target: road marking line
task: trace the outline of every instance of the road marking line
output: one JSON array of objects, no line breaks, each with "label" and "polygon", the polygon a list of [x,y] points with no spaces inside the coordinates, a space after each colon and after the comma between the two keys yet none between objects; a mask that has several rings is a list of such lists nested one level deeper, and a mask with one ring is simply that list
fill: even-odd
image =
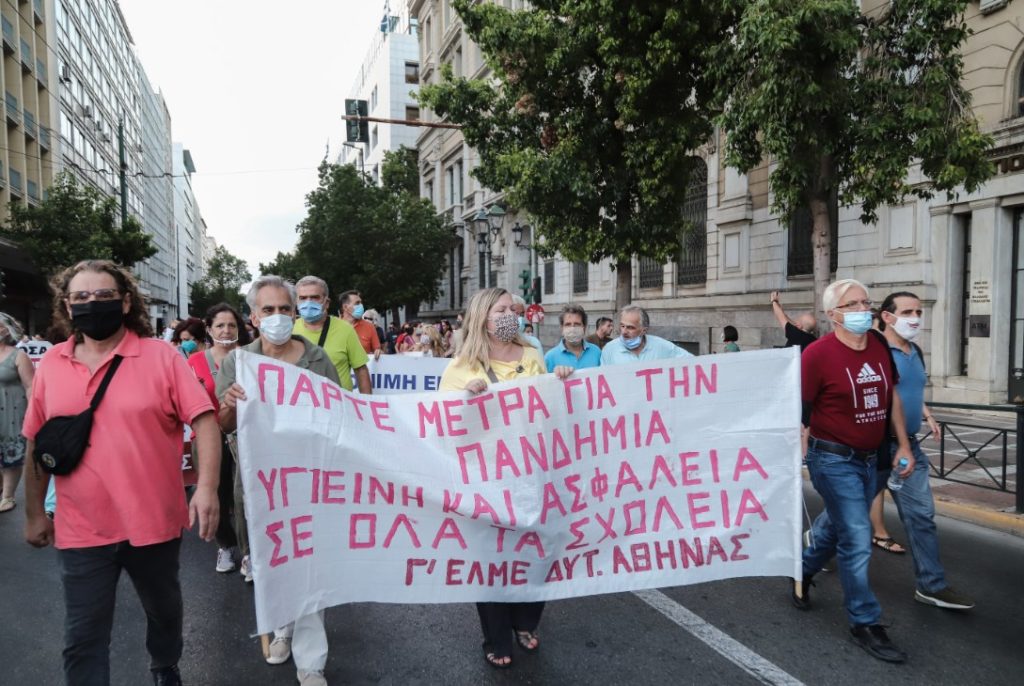
[{"label": "road marking line", "polygon": [[745,646],[672,599],[657,589],[632,591],[634,595],[739,667],[762,683],[783,686],[804,686],[802,682]]}]

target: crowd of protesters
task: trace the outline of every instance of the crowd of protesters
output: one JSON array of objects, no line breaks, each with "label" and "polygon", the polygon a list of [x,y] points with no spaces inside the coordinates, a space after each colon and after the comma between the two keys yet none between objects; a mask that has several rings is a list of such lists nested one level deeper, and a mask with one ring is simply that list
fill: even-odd
[{"label": "crowd of protesters", "polygon": [[[15,491],[24,472],[27,541],[34,546],[57,546],[66,608],[64,670],[67,684],[109,684],[109,650],[117,578],[123,570],[130,576],[147,615],[147,645],[153,682],[164,685],[180,684],[183,609],[178,571],[182,530],[197,525],[200,539],[216,542],[215,572],[238,572],[252,583],[236,427],[237,406],[246,394],[235,382],[235,349],[299,365],[361,394],[373,393],[368,364],[386,354],[450,359],[439,389],[480,394],[492,383],[552,373],[563,380],[582,368],[692,356],[673,342],[650,333],[650,314],[638,305],[625,306],[614,320],[599,316],[588,336],[589,315],[581,305],[566,305],[558,315],[558,341],[546,352],[526,320],[524,299],[497,287],[478,291],[455,321],[385,323],[377,311],[365,308],[359,291],[342,291],[333,305],[328,283],[312,274],[293,283],[276,276],[260,276],[247,292],[248,317],[224,302],[199,316],[173,321],[156,337],[133,275],[110,262],[94,259],[73,265],[54,279],[52,346],[36,369],[19,342],[25,337],[17,320],[0,312],[0,456],[3,478],[0,514],[17,506]],[[872,544],[891,553],[904,552],[880,523],[880,500],[891,468],[907,481],[894,498],[906,527],[917,579],[916,600],[947,609],[969,609],[974,603],[948,586],[939,559],[925,457],[915,436],[924,421],[936,429],[923,399],[924,359],[914,340],[921,326],[921,301],[911,292],[894,292],[876,309],[864,285],[849,278],[830,285],[821,305],[834,331],[818,338],[813,314],[788,317],[775,291],[769,303],[790,344],[802,348],[803,440],[811,480],[826,507],[806,535],[802,579],[792,597],[797,607],[808,608],[814,578],[836,554],[851,635],[871,656],[895,663],[905,659],[879,622],[880,609],[868,583],[867,566]],[[487,664],[499,669],[511,667],[515,645],[528,653],[540,649],[539,626],[544,603],[477,603]],[[270,665],[293,660],[299,684],[323,684],[328,647],[323,610],[276,629],[264,655]],[[34,446],[58,428],[53,420],[78,415],[89,409],[91,423],[78,459],[66,473],[41,467]],[[738,331],[730,325],[723,330],[724,352],[738,352]],[[861,416],[867,395],[884,412]],[[861,374],[852,398],[845,374]]]}]

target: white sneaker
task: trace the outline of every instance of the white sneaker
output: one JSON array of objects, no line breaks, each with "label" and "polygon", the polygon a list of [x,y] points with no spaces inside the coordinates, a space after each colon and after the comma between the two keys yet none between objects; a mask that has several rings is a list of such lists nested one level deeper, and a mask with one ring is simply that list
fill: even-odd
[{"label": "white sneaker", "polygon": [[269,646],[268,656],[266,658],[267,663],[273,665],[283,664],[291,657],[291,638],[282,636],[275,636]]},{"label": "white sneaker", "polygon": [[327,682],[322,671],[308,671],[298,670],[297,675],[298,683],[302,686],[327,686]]},{"label": "white sneaker", "polygon": [[230,549],[218,548],[216,567],[216,571],[219,573],[225,573],[235,570],[235,564]]},{"label": "white sneaker", "polygon": [[247,555],[242,558],[239,569],[241,575],[243,575],[245,583],[253,583],[253,577],[250,557]]}]

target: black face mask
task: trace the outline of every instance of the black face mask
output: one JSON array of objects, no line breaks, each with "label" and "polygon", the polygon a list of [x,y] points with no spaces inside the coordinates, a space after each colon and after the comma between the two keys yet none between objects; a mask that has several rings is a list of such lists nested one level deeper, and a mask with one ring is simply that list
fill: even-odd
[{"label": "black face mask", "polygon": [[102,341],[107,339],[114,335],[123,326],[124,316],[122,309],[123,299],[100,301],[93,300],[85,303],[71,305],[72,323],[75,329],[93,340]]}]

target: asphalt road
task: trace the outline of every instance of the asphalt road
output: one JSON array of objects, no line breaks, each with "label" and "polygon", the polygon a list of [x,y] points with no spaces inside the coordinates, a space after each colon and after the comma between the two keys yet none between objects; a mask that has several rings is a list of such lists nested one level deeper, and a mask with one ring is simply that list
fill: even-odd
[{"label": "asphalt road", "polygon": [[[975,598],[978,607],[962,614],[915,603],[911,557],[875,552],[871,578],[894,640],[911,655],[907,664],[891,665],[874,660],[849,640],[837,575],[819,574],[811,612],[799,612],[789,604],[790,583],[777,577],[731,580],[641,594],[625,593],[549,603],[540,629],[543,647],[537,655],[516,654],[513,669],[498,673],[483,662],[476,613],[471,605],[426,606],[359,604],[328,609],[327,622],[331,652],[325,674],[331,684],[722,684],[795,683],[863,686],[867,684],[1020,684],[1024,673],[1024,592],[1024,540],[942,517],[938,521],[944,561],[951,584]],[[237,573],[217,574],[214,569],[215,548],[188,535],[182,550],[182,581],[186,596],[185,653],[181,666],[186,685],[294,684],[294,665],[270,666],[262,661],[258,639],[250,636],[255,624],[251,590]],[[34,550],[22,542],[23,507],[0,516],[0,684],[7,686],[60,684],[63,606],[54,550]],[[128,578],[122,578],[111,650],[113,684],[134,686],[148,683],[144,617]],[[905,541],[893,507],[887,509],[891,533]],[[818,508],[817,498],[808,490],[812,513]]]}]

